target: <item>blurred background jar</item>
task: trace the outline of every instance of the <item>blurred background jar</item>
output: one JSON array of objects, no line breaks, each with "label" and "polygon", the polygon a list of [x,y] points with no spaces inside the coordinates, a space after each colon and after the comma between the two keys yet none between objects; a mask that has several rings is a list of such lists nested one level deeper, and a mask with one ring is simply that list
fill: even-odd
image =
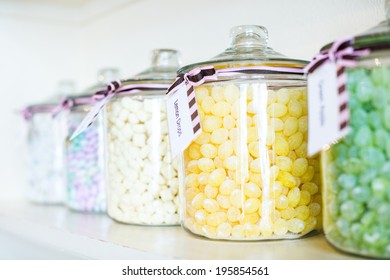
[{"label": "blurred background jar", "polygon": [[119,70],[115,68],[105,68],[98,71],[97,83],[84,91],[84,95],[80,94],[67,97],[69,111],[67,118],[67,138],[65,142],[65,150],[66,172],[67,205],[70,209],[83,212],[106,213],[107,200],[105,180],[104,137],[104,124],[102,115],[98,115],[94,123],[87,128],[70,141],[70,138],[76,129],[97,101],[93,96],[95,92],[106,88],[108,83],[119,78]]},{"label": "blurred background jar", "polygon": [[[308,62],[288,58],[268,47],[268,32],[263,26],[235,26],[231,31],[231,46],[221,54],[211,60],[183,67],[178,73],[183,74],[202,66],[213,66],[217,69],[258,66],[273,67],[273,70],[253,71],[222,77],[195,87],[195,92],[202,128],[202,132],[184,152],[181,165],[180,184],[183,197],[182,210],[182,224],[186,229],[194,234],[214,239],[237,240],[252,240],[297,238],[321,227],[321,205],[319,165],[318,158],[307,158],[307,107],[306,80],[301,71]],[[296,69],[299,73],[285,72],[285,67]]]},{"label": "blurred background jar", "polygon": [[58,90],[55,96],[45,103],[31,105],[25,108],[24,115],[27,125],[27,177],[28,181],[27,196],[30,201],[38,203],[49,204],[56,204],[65,202],[65,178],[64,155],[64,140],[66,136],[66,119],[64,115],[54,118],[53,113],[60,99],[75,90],[75,83],[72,81],[61,81],[58,86]]},{"label": "blurred background jar", "polygon": [[370,55],[359,58],[356,67],[347,69],[347,90],[349,94],[348,107],[350,111],[350,133],[343,139],[323,153],[322,161],[324,190],[324,229],[325,235],[329,242],[341,250],[370,257],[389,258],[390,254],[390,23],[389,19],[390,1],[386,1],[386,9],[387,19],[366,32],[356,37],[353,46],[355,50],[364,49],[370,49]]},{"label": "blurred background jar", "polygon": [[108,213],[110,217],[119,222],[144,225],[179,225],[177,163],[172,160],[170,153],[165,102],[166,91],[175,78],[179,63],[179,54],[176,50],[166,49],[153,50],[151,67],[132,78],[122,82],[122,87],[133,86],[138,88],[129,93],[124,92],[115,95],[106,106],[105,112],[107,128],[106,134],[108,201]]}]

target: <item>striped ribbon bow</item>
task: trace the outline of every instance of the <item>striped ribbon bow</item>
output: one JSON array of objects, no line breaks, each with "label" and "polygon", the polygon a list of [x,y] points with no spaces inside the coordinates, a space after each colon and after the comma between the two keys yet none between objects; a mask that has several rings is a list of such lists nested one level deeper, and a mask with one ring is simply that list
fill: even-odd
[{"label": "striped ribbon bow", "polygon": [[102,110],[111,99],[114,96],[118,94],[131,93],[146,91],[166,91],[170,84],[132,84],[122,85],[121,81],[117,80],[109,83],[106,90],[102,90],[95,93],[94,98],[97,102],[82,121],[71,136],[70,140],[74,139],[86,129],[93,124],[96,119]]}]

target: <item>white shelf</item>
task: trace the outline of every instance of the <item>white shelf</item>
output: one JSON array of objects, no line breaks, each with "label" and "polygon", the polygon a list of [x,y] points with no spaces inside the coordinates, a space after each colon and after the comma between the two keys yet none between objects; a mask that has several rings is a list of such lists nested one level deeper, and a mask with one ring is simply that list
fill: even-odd
[{"label": "white shelf", "polygon": [[25,239],[85,258],[100,259],[353,259],[357,257],[340,253],[328,244],[322,234],[296,240],[290,240],[258,242],[237,242],[213,241],[196,237],[178,227],[146,227],[120,224],[113,221],[104,215],[83,214],[72,212],[61,206],[39,206],[20,201],[0,202],[0,230],[13,234],[17,238]]}]

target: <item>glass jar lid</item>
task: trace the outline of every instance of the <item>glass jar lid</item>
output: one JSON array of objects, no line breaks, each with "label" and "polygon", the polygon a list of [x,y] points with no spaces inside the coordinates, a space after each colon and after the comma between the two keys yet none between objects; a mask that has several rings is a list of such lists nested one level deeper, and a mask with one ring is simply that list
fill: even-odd
[{"label": "glass jar lid", "polygon": [[89,87],[82,91],[82,94],[94,94],[96,91],[101,90],[106,88],[108,83],[113,81],[116,80],[120,79],[120,73],[119,69],[112,67],[106,67],[108,68],[103,68],[97,71],[97,83]]},{"label": "glass jar lid", "polygon": [[230,46],[223,52],[210,60],[188,65],[182,68],[177,72],[180,74],[185,73],[195,68],[205,66],[213,66],[218,69],[241,66],[263,66],[284,67],[303,68],[308,62],[303,60],[291,59],[275,51],[268,46],[268,32],[266,28],[262,26],[252,25],[244,25],[233,27],[230,32]]}]

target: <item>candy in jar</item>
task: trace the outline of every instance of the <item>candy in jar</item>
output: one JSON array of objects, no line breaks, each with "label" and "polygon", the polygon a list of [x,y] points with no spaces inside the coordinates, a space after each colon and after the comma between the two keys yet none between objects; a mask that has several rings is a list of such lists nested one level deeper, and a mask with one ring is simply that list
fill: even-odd
[{"label": "candy in jar", "polygon": [[[317,157],[307,158],[307,107],[306,82],[302,70],[306,62],[287,58],[267,47],[267,30],[260,26],[238,26],[231,30],[232,42],[230,48],[212,60],[187,66],[179,70],[179,74],[188,74],[187,79],[193,84],[201,127],[201,132],[182,154],[182,169],[180,184],[184,199],[182,203],[182,225],[189,231],[195,234],[213,239],[238,240],[251,240],[297,238],[321,227],[321,204],[319,162]],[[206,77],[199,78],[204,72]],[[206,76],[212,72],[212,78]]]},{"label": "candy in jar", "polygon": [[[350,133],[343,139],[322,153],[322,165],[324,188],[324,232],[328,241],[336,247],[344,251],[371,257],[384,258],[390,258],[390,62],[390,39],[389,18],[367,32],[356,37],[352,46],[356,50],[363,50],[370,49],[370,54],[356,59],[357,65],[346,70],[347,90],[349,94],[348,106],[350,113]],[[388,9],[390,6],[387,0]]]},{"label": "candy in jar", "polygon": [[106,106],[105,114],[107,122],[107,164],[108,200],[108,213],[114,220],[126,223],[146,225],[179,225],[177,163],[171,159],[169,146],[165,102],[165,93],[169,85],[175,77],[176,71],[179,65],[177,50],[154,50],[152,60],[152,67],[133,78],[122,82],[122,86],[118,91],[125,90],[115,95]]},{"label": "candy in jar", "polygon": [[102,116],[98,116],[94,123],[73,139],[70,139],[73,133],[91,108],[97,102],[90,95],[86,96],[68,97],[66,101],[72,104],[68,113],[68,137],[65,143],[67,186],[67,205],[70,209],[85,212],[99,212],[101,213],[106,211],[106,189],[104,179],[104,149],[103,142],[104,130]]},{"label": "candy in jar", "polygon": [[65,137],[66,129],[64,115],[54,119],[52,113],[56,105],[54,104],[37,104],[27,107],[24,111],[24,116],[26,120],[28,129],[27,140],[28,157],[27,159],[28,183],[27,195],[30,201],[39,203],[52,204],[63,203],[65,198],[64,154],[63,143]]}]

